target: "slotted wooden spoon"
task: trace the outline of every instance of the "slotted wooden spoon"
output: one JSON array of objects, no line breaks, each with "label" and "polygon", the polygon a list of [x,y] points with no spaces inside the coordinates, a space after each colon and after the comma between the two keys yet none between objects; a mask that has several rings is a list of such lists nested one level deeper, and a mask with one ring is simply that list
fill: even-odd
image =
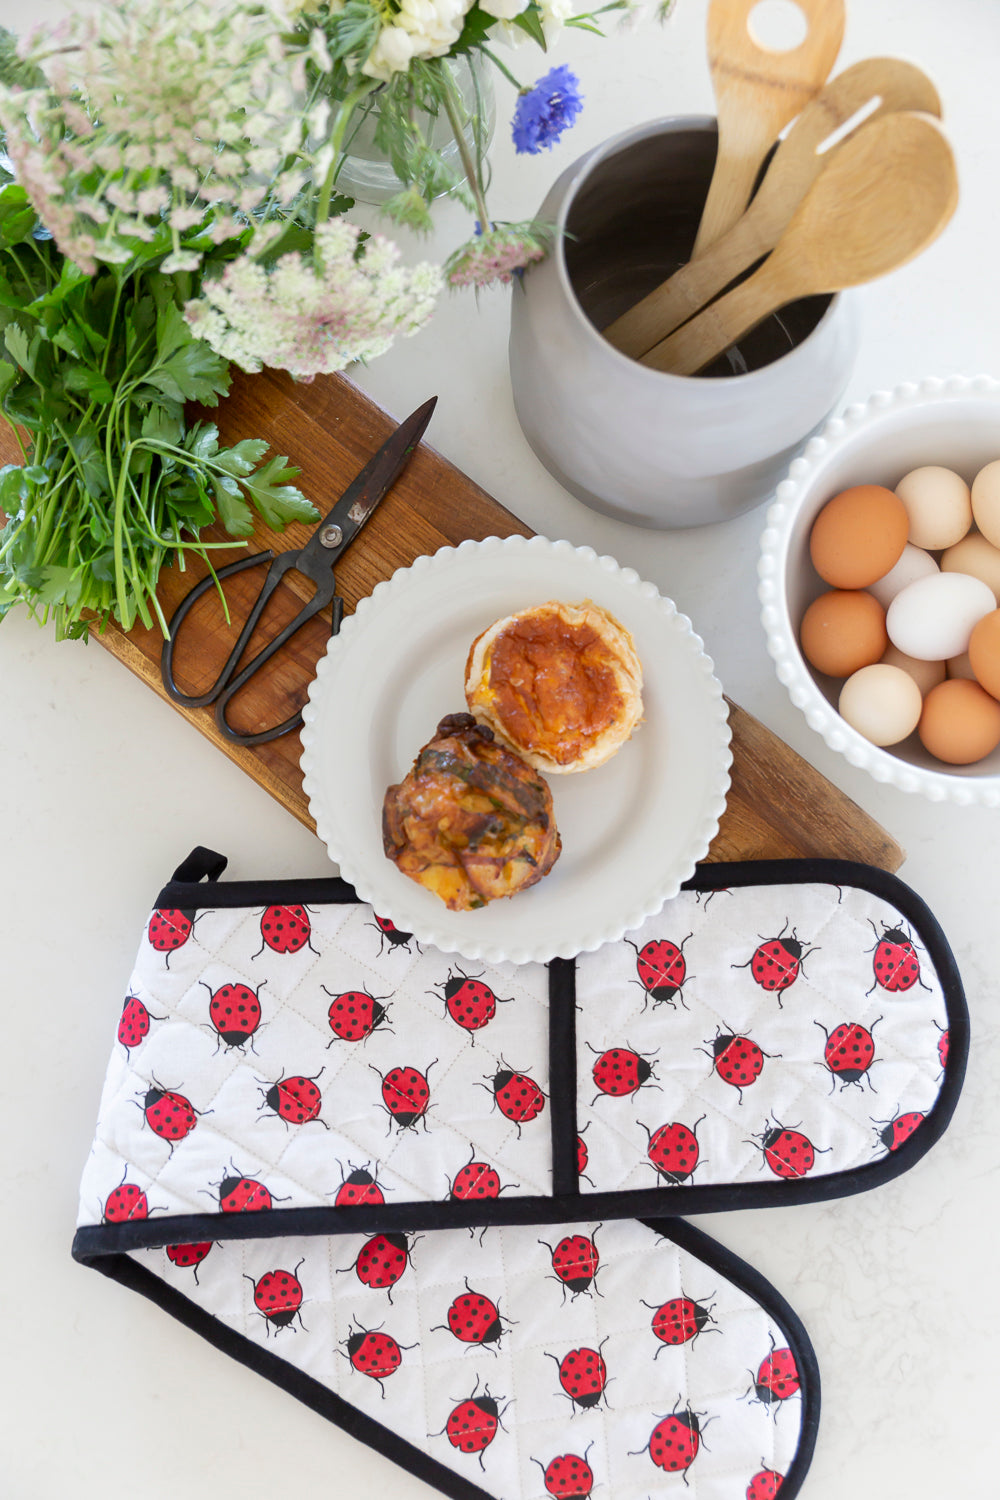
[{"label": "slotted wooden spoon", "polygon": [[803,199],[776,248],[752,276],[706,308],[643,356],[643,365],[684,376],[697,373],[776,310],[803,297],[833,292],[872,280],[909,261],[934,240],[952,216],[959,194],[953,153],[939,125],[929,116],[903,112],[872,119],[849,138]]},{"label": "slotted wooden spoon", "polygon": [[747,207],[760,166],[783,129],[824,86],[839,52],[845,25],[845,0],[794,0],[808,22],[808,33],[800,45],[783,52],[759,45],[750,32],[749,19],[759,0],[710,0],[707,24],[708,59],[717,108],[719,139],[717,160],[691,258],[696,258],[734,224]]},{"label": "slotted wooden spoon", "polygon": [[897,58],[873,58],[860,61],[829,82],[801,112],[777,150],[757,193],[737,223],[696,260],[691,261],[602,331],[605,338],[623,353],[637,359],[701,309],[737,277],[774,248],[804,196],[822,171],[828,168],[852,133],[820,155],[820,149],[829,137],[859,115],[858,124],[892,112],[909,111],[941,116],[940,99],[932,82],[918,67]]}]

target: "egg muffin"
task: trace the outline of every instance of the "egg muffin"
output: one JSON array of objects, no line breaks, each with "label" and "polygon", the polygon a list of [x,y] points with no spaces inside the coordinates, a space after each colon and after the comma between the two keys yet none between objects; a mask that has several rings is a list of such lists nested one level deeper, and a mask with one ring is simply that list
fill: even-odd
[{"label": "egg muffin", "polygon": [[439,724],[434,738],[421,749],[403,781],[388,788],[382,807],[383,850],[404,874],[426,888],[454,911],[472,910],[532,886],[549,873],[562,848],[554,816],[551,793],[543,778],[512,751],[497,743],[490,728],[477,724],[470,714],[447,715]]},{"label": "egg muffin", "polygon": [[605,609],[589,600],[576,605],[552,600],[496,621],[473,642],[466,662],[465,689],[469,711],[536,769],[549,773],[579,772],[602,765],[626,742],[642,719],[643,674],[631,634]]}]

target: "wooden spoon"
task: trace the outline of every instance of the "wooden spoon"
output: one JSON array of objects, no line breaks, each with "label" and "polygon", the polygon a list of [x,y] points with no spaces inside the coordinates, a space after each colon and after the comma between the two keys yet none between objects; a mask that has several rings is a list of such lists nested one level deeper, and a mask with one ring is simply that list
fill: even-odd
[{"label": "wooden spoon", "polygon": [[807,36],[799,46],[781,52],[759,45],[750,34],[749,17],[759,0],[710,0],[707,27],[708,60],[717,106],[719,142],[715,168],[692,256],[696,258],[735,223],[747,207],[759,169],[782,130],[823,86],[839,52],[845,25],[845,0],[794,0],[810,24]]},{"label": "wooden spoon", "polygon": [[803,109],[777,150],[759,188],[745,214],[697,260],[688,263],[602,331],[605,338],[623,353],[637,359],[684,322],[775,246],[803,197],[821,172],[829,166],[853,131],[824,153],[820,149],[828,138],[875,102],[864,121],[897,111],[920,112],[940,117],[942,104],[931,80],[914,65],[898,59],[874,58],[859,62],[835,78]]},{"label": "wooden spoon", "polygon": [[752,276],[717,300],[642,357],[643,365],[681,375],[695,374],[777,309],[803,297],[832,292],[872,280],[909,261],[934,240],[952,216],[959,196],[953,153],[936,120],[914,113],[896,113],[866,122],[843,146],[803,199],[776,248]]}]

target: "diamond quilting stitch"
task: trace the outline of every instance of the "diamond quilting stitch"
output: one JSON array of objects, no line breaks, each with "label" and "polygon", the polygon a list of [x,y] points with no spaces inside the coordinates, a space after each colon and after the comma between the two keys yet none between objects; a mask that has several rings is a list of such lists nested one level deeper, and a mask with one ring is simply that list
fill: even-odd
[{"label": "diamond quilting stitch", "polygon": [[[802,1443],[810,1354],[794,1330],[737,1283],[726,1264],[715,1264],[642,1223],[555,1225],[543,1238],[531,1227],[492,1228],[480,1237],[459,1229],[406,1238],[405,1264],[389,1286],[375,1286],[362,1275],[365,1252],[377,1235],[217,1244],[197,1265],[180,1264],[164,1250],[133,1251],[132,1258],[256,1348],[262,1347],[491,1496],[512,1500],[613,1493],[616,1500],[643,1500],[668,1477],[689,1479],[695,1492],[743,1495],[764,1458],[773,1473],[788,1474]],[[576,1236],[597,1247],[602,1285],[571,1299],[552,1270],[552,1248]],[[583,1488],[571,1492],[561,1481],[571,1474]]]},{"label": "diamond quilting stitch", "polygon": [[578,1123],[586,1132],[589,1159],[583,1191],[770,1179],[794,1180],[856,1168],[886,1155],[928,1114],[939,1094],[943,1069],[934,1064],[949,1022],[939,979],[918,941],[889,902],[864,890],[817,884],[683,892],[625,942],[577,959],[578,1040],[577,1057]]}]

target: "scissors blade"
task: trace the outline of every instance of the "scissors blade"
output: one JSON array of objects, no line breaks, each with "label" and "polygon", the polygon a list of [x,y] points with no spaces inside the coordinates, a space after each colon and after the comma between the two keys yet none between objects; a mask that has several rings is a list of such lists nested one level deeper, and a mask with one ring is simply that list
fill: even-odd
[{"label": "scissors blade", "polygon": [[318,526],[311,540],[303,549],[301,559],[332,566],[354,539],[400,475],[417,447],[434,411],[437,400],[436,396],[428,400],[403,421],[351,483],[333,508]]}]

